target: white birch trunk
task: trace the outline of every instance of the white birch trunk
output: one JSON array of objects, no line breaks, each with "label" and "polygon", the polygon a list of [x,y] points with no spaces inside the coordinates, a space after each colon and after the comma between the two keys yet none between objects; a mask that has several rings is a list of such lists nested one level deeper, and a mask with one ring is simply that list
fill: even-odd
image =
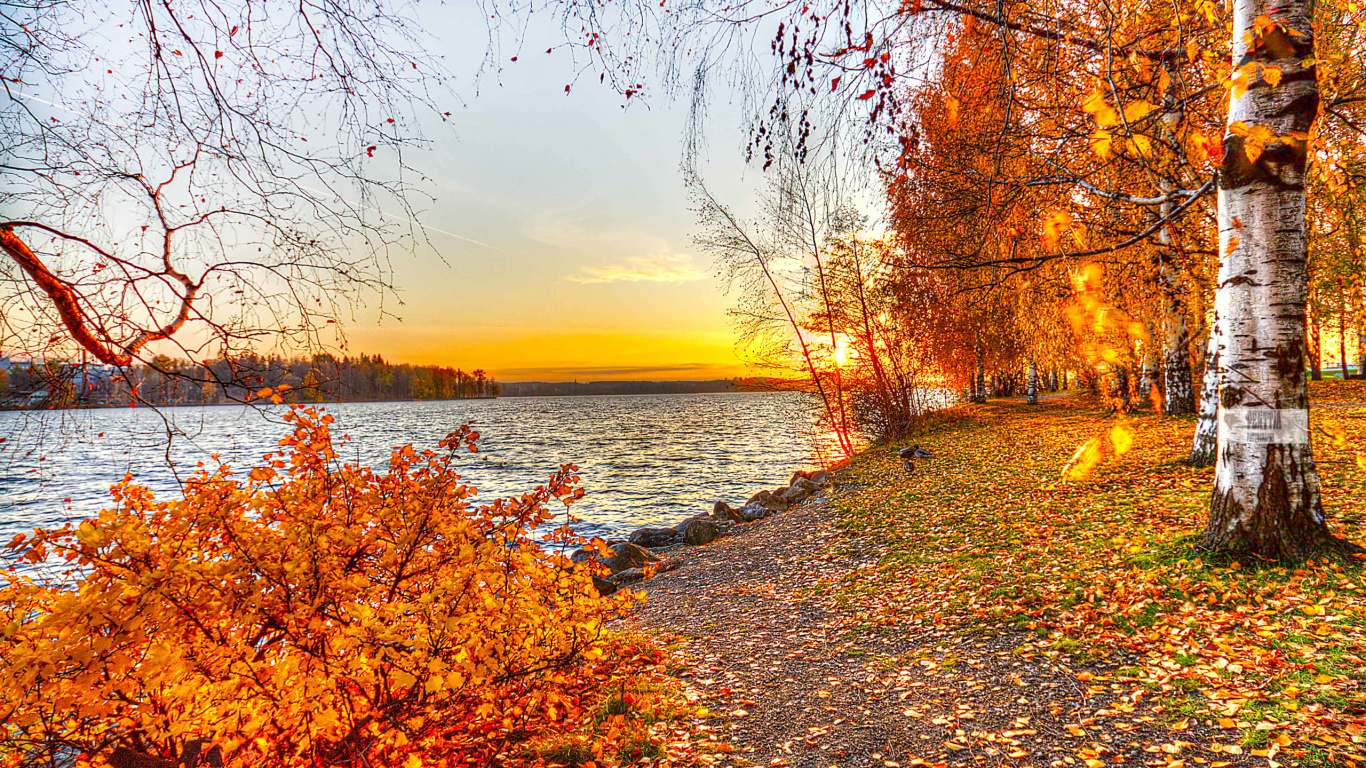
[{"label": "white birch trunk", "polygon": [[[1299,64],[1313,55],[1312,1],[1304,0],[1235,0],[1232,52],[1235,69],[1254,64],[1280,68],[1281,82],[1273,88],[1259,76],[1245,93],[1231,99],[1219,190],[1220,269],[1215,309],[1223,328],[1218,387],[1219,411],[1217,462],[1209,521],[1200,544],[1207,549],[1268,560],[1300,561],[1334,548],[1324,519],[1308,426],[1308,397],[1305,376],[1305,312],[1308,286],[1305,217],[1305,140],[1319,106],[1315,71]],[[1263,147],[1248,132],[1270,131]],[[1268,17],[1276,26],[1259,28],[1254,19]]]},{"label": "white birch trunk", "polygon": [[1217,453],[1218,429],[1218,391],[1220,359],[1219,321],[1216,315],[1209,337],[1205,354],[1205,366],[1202,381],[1198,419],[1190,456],[1186,462],[1193,466],[1211,466],[1215,464]]},{"label": "white birch trunk", "polygon": [[1157,390],[1158,398],[1155,402],[1160,402],[1160,389],[1158,385],[1161,373],[1156,364],[1157,355],[1145,349],[1139,384],[1137,388],[1137,407],[1144,408],[1152,407],[1155,401],[1153,392]]},{"label": "white birch trunk", "polygon": [[980,350],[978,348],[976,360],[975,387],[975,394],[974,401],[978,403],[985,403],[987,398],[984,365]]},{"label": "white birch trunk", "polygon": [[[1184,289],[1172,263],[1171,248],[1172,238],[1168,227],[1163,227],[1158,236],[1163,255],[1159,272],[1159,278],[1165,303],[1162,320],[1163,409],[1167,415],[1187,415],[1193,413],[1195,408],[1190,359],[1190,342]],[[1170,215],[1170,202],[1163,205],[1163,216]]]},{"label": "white birch trunk", "polygon": [[1029,358],[1028,371],[1027,394],[1027,402],[1031,405],[1038,405],[1038,372],[1035,358],[1032,353]]}]

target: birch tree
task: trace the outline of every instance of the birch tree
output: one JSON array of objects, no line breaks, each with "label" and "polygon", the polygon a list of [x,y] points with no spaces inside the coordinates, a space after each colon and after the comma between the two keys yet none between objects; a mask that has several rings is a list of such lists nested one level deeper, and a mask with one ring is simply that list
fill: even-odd
[{"label": "birch tree", "polygon": [[1216,472],[1208,525],[1200,542],[1203,548],[1271,560],[1300,561],[1340,548],[1326,526],[1309,429],[1309,404],[1306,378],[1305,311],[1308,289],[1305,178],[1307,141],[1319,107],[1311,0],[1234,0],[1232,52],[1235,75],[1230,100],[1218,194],[1221,265],[1215,305],[1220,325],[1218,375],[1219,421]]}]

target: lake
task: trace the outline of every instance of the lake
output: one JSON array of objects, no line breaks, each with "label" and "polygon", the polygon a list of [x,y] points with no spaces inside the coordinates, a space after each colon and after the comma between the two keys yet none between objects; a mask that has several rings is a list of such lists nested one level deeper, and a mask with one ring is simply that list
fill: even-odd
[{"label": "lake", "polygon": [[[460,472],[481,491],[477,500],[525,492],[542,483],[562,463],[578,464],[587,496],[574,507],[581,533],[619,536],[641,526],[673,525],[690,514],[709,511],[716,500],[740,503],[759,489],[784,485],[794,469],[816,467],[834,460],[817,430],[818,402],[803,393],[721,393],[711,394],[509,398],[505,399],[333,404],[326,408],[336,419],[332,434],[352,437],[340,455],[374,467],[386,461],[392,448],[411,443],[418,448],[436,448],[437,441],[466,421],[481,433],[479,454],[460,453]],[[288,431],[280,421],[281,408],[215,407],[0,412],[0,545],[19,533],[88,517],[107,505],[109,487],[127,472],[162,496],[178,492],[177,469],[182,478],[216,453],[234,467],[254,466]]]}]

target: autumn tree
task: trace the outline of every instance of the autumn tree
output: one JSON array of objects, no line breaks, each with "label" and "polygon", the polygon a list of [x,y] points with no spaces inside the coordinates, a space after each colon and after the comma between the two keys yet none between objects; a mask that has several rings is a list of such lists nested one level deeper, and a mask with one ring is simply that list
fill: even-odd
[{"label": "autumn tree", "polygon": [[[1152,285],[1154,341],[1162,344],[1173,404],[1186,409],[1191,331],[1213,315],[1212,339],[1215,386],[1207,389],[1219,418],[1216,477],[1204,547],[1242,557],[1300,560],[1334,550],[1321,510],[1308,430],[1304,306],[1308,284],[1304,214],[1307,152],[1317,114],[1338,127],[1354,125],[1363,99],[1352,57],[1361,58],[1356,5],[1336,2],[1322,28],[1332,35],[1332,61],[1344,75],[1324,100],[1318,84],[1329,72],[1315,54],[1310,4],[1235,3],[1231,39],[1222,6],[1202,0],[1173,5],[1137,2],[1111,7],[1063,1],[1021,6],[933,0],[900,5],[889,14],[843,0],[762,9],[745,3],[714,11],[717,25],[776,24],[770,49],[776,55],[774,108],[756,117],[756,142],[766,161],[783,152],[775,126],[806,126],[823,119],[865,125],[864,140],[874,156],[886,137],[914,138],[897,127],[908,97],[938,88],[946,105],[959,98],[949,80],[935,80],[933,48],[967,18],[981,27],[982,60],[999,70],[999,124],[995,138],[979,142],[989,167],[962,166],[963,185],[1000,185],[1000,197],[985,197],[993,238],[1003,238],[1014,219],[1006,200],[1053,195],[1036,222],[1065,215],[1089,241],[1021,251],[969,246],[940,259],[955,268],[1036,271],[1046,264],[1103,261],[1112,280],[1144,264]],[[1216,265],[1218,290],[1211,308],[1198,295],[1214,283],[1202,274]]]}]

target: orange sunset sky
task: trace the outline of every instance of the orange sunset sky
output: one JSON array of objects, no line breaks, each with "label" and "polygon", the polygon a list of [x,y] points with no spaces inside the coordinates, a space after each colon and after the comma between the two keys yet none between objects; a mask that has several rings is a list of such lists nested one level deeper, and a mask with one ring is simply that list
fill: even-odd
[{"label": "orange sunset sky", "polygon": [[[710,258],[693,246],[694,216],[678,169],[686,105],[659,98],[627,101],[589,76],[577,81],[567,52],[545,53],[558,30],[532,28],[517,63],[505,59],[500,70],[456,88],[466,101],[447,123],[426,128],[430,149],[409,161],[429,178],[422,190],[434,197],[421,213],[431,245],[392,264],[402,306],[385,305],[401,322],[385,318],[376,309],[358,315],[347,328],[347,353],[378,353],[394,361],[488,369],[499,380],[706,379],[745,375],[726,311],[732,304]],[[740,113],[723,103],[712,111],[707,177],[717,193],[743,210],[759,172],[742,165]],[[429,28],[444,50],[482,51],[473,10],[445,6]],[[478,62],[450,61],[453,72],[473,72]]]}]

